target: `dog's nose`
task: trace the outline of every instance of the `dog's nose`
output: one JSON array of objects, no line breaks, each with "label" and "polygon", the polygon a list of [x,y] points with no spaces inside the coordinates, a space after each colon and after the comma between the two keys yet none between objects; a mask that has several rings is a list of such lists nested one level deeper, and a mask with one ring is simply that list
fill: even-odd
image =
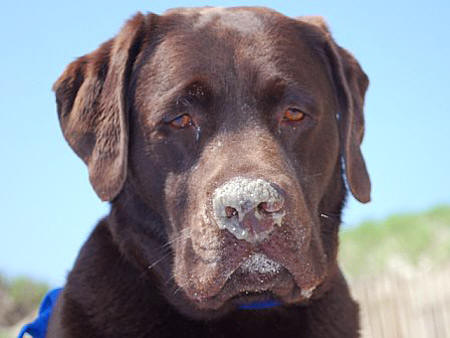
[{"label": "dog's nose", "polygon": [[219,228],[226,229],[233,234],[236,238],[245,240],[252,243],[256,243],[265,239],[274,229],[276,225],[281,226],[283,217],[285,216],[283,191],[278,187],[262,179],[252,179],[240,177],[236,177],[225,183],[216,189],[213,196],[213,205],[214,215]]}]

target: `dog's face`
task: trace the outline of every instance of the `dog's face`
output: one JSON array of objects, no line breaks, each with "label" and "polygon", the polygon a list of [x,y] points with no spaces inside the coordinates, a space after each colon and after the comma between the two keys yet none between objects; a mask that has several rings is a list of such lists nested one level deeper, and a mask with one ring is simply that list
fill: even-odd
[{"label": "dog's face", "polygon": [[345,196],[344,174],[352,193],[362,202],[369,201],[370,183],[359,148],[363,133],[363,99],[368,81],[355,59],[334,43],[322,21],[316,18],[291,19],[266,9],[243,8],[225,9],[206,8],[175,10],[162,15],[135,16],[114,39],[104,44],[96,51],[72,63],[55,85],[61,122],[65,136],[76,152],[88,164],[91,182],[100,197],[113,203],[112,217],[122,221],[112,222],[113,236],[129,260],[144,271],[149,267],[159,276],[167,298],[183,312],[196,316],[227,311],[240,304],[272,297],[286,304],[299,303],[319,295],[336,268],[337,234],[340,214]]}]

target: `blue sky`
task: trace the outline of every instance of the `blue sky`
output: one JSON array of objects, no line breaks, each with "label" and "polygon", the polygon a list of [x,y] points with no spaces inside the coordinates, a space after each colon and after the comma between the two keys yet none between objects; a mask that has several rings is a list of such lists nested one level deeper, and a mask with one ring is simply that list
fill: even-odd
[{"label": "blue sky", "polygon": [[3,46],[0,61],[2,72],[0,80],[0,152],[3,163],[0,167],[0,231],[0,271],[11,276],[26,274],[58,285],[62,284],[82,244],[99,218],[108,212],[109,206],[98,199],[89,184],[86,168],[66,144],[59,129],[51,86],[67,64],[79,56],[89,52],[117,33],[124,21],[137,11],[160,13],[171,7],[213,5],[222,6],[255,5],[271,7],[289,16],[324,15],[338,43],[353,52],[371,79],[371,84],[366,99],[366,134],[363,149],[373,186],[372,202],[364,206],[351,199],[344,214],[345,227],[367,219],[378,219],[395,212],[421,211],[437,204],[450,203],[450,19],[450,1],[419,1],[287,1],[281,2],[257,1],[212,1],[208,2],[176,1],[157,2],[145,1],[16,1],[3,4],[0,16],[0,40]]}]

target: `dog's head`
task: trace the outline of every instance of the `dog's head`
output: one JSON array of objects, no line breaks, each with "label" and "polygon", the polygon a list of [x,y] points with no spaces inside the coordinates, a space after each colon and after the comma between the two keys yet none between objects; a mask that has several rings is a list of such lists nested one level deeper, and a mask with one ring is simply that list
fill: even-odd
[{"label": "dog's head", "polygon": [[370,200],[370,183],[360,148],[364,130],[363,103],[368,79],[353,56],[334,42],[323,20],[313,17],[293,19],[263,8],[202,9],[174,9],[161,16],[139,14],[129,21],[115,38],[70,64],[55,85],[60,122],[67,141],[88,166],[91,183],[101,199],[112,201],[111,228],[115,240],[126,257],[141,270],[148,270],[160,277],[161,289],[172,304],[191,316],[219,314],[240,304],[260,299],[273,298],[286,304],[300,303],[319,296],[336,270],[337,232],[346,192],[345,179],[353,195],[362,203]]}]

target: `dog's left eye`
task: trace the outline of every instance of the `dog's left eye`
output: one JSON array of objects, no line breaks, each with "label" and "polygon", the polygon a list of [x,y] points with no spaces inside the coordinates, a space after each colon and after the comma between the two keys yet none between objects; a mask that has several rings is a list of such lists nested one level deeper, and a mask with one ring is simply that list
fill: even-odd
[{"label": "dog's left eye", "polygon": [[300,121],[304,119],[305,115],[301,110],[293,108],[289,108],[285,110],[284,114],[283,119],[289,121]]},{"label": "dog's left eye", "polygon": [[183,114],[173,120],[169,122],[170,126],[171,126],[178,129],[186,128],[187,127],[193,125],[193,121],[190,115],[186,114]]}]

